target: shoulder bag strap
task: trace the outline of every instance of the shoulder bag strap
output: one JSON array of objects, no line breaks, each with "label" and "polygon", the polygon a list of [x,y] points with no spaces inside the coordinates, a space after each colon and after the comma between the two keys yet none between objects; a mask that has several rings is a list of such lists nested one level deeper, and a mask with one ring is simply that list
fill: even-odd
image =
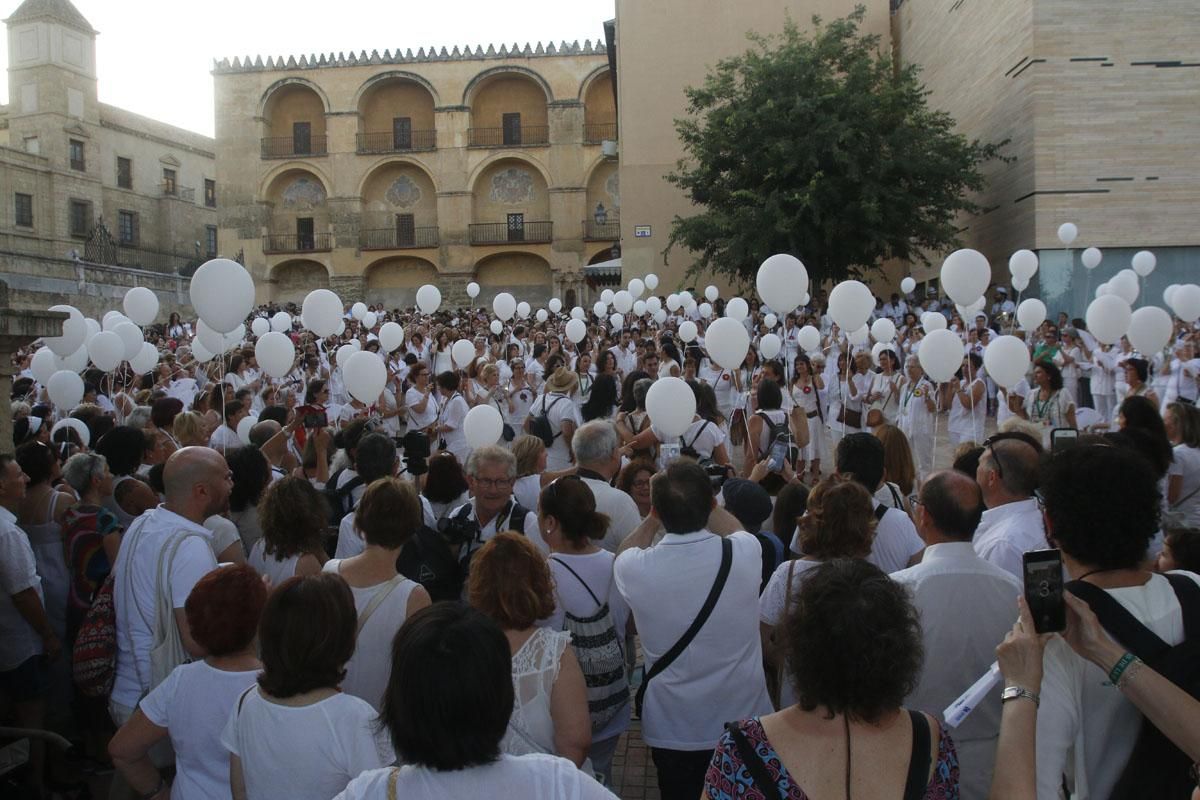
[{"label": "shoulder bag strap", "polygon": [[1077,580],[1066,583],[1065,588],[1087,603],[1096,614],[1103,628],[1119,642],[1130,650],[1134,655],[1153,666],[1157,655],[1170,649],[1169,645],[1139,621],[1123,606],[1108,593],[1099,587],[1084,581]]},{"label": "shoulder bag strap", "polygon": [[389,774],[387,785],[387,800],[397,800],[397,785],[400,768],[392,768]]},{"label": "shoulder bag strap", "polygon": [[682,653],[694,639],[713,612],[725,585],[732,565],[732,542],[726,537],[721,540],[722,550],[722,560],[714,583],[700,611],[690,626],[675,644],[660,658],[652,666],[645,675],[636,695],[636,708],[639,718],[647,687],[652,679],[667,669]]},{"label": "shoulder bag strap", "polygon": [[396,574],[387,584],[374,594],[368,604],[358,618],[356,630],[356,634],[361,634],[366,623],[381,604],[385,601],[401,582],[405,580],[404,575]]},{"label": "shoulder bag strap", "polygon": [[772,778],[762,759],[741,730],[739,723],[733,722],[725,726],[736,749],[740,760],[752,779],[752,783],[762,794],[763,798],[777,797],[781,800],[786,800],[776,781]]},{"label": "shoulder bag strap", "polygon": [[696,442],[711,423],[709,420],[705,419],[701,427],[691,441],[687,446],[689,448],[693,448]]},{"label": "shoulder bag strap", "polygon": [[1199,485],[1186,495],[1175,502],[1170,504],[1169,509],[1171,511],[1175,511],[1179,509],[1189,500],[1200,492],[1200,485]]},{"label": "shoulder bag strap", "polygon": [[903,508],[903,502],[901,497],[895,486],[890,483],[885,483],[888,487],[896,508]]},{"label": "shoulder bag strap", "polygon": [[563,567],[581,583],[598,607],[604,605],[596,596],[585,581],[579,576],[577,572],[564,562],[552,556],[549,558]]},{"label": "shoulder bag strap", "polygon": [[882,521],[888,510],[888,507],[882,504],[876,504],[874,511],[874,516],[877,521]]},{"label": "shoulder bag strap", "polygon": [[1186,639],[1200,639],[1200,586],[1193,580],[1181,574],[1164,573],[1163,575],[1171,584],[1181,608],[1184,625]]},{"label": "shoulder bag strap", "polygon": [[912,710],[908,710],[912,727],[912,750],[904,795],[904,800],[922,800],[925,795],[931,763],[931,730],[927,719],[923,713]]}]

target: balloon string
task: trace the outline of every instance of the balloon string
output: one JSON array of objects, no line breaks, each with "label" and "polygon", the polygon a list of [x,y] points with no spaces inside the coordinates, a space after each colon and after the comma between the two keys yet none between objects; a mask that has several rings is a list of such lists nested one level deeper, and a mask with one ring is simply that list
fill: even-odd
[{"label": "balloon string", "polygon": [[940,401],[941,383],[935,386],[935,403],[933,435],[932,461],[930,470],[931,474],[936,471],[937,457],[938,452],[937,448],[938,428],[938,424],[941,410],[939,399]]}]

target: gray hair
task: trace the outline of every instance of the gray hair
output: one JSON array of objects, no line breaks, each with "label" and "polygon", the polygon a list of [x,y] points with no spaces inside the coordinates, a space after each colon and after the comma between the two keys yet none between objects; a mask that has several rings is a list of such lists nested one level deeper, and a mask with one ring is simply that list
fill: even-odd
[{"label": "gray hair", "polygon": [[124,424],[129,427],[136,428],[140,430],[146,428],[151,419],[151,407],[138,405],[132,410],[127,417]]},{"label": "gray hair", "polygon": [[84,495],[91,487],[92,480],[102,474],[107,466],[106,458],[102,455],[95,453],[79,453],[70,457],[62,467],[62,476],[65,482],[80,496]]},{"label": "gray hair", "polygon": [[512,480],[516,478],[517,467],[515,457],[510,451],[495,445],[475,448],[467,459],[466,472],[469,477],[477,478],[481,466],[486,464],[491,465],[503,465],[506,469],[508,478]]},{"label": "gray hair", "polygon": [[615,426],[606,420],[593,420],[584,424],[577,429],[572,440],[572,446],[579,464],[596,463],[610,461],[619,446],[619,439]]},{"label": "gray hair", "polygon": [[643,378],[636,381],[632,389],[633,394],[637,407],[642,410],[645,406],[645,399],[648,392],[653,383],[653,379],[647,378]]}]

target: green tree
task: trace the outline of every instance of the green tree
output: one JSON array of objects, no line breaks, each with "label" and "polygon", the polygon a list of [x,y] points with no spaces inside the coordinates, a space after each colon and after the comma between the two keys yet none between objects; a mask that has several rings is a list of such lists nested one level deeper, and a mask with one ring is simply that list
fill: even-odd
[{"label": "green tree", "polygon": [[946,250],[957,243],[956,215],[980,210],[967,196],[984,185],[979,165],[999,155],[997,145],[969,141],[954,131],[954,120],[946,113],[929,109],[916,66],[896,67],[875,35],[859,35],[865,8],[859,5],[851,15],[824,25],[814,16],[812,35],[805,35],[790,19],[779,36],[749,36],[756,46],[739,56],[720,61],[700,88],[686,88],[689,117],[675,122],[686,155],[667,178],[704,211],[689,217],[675,216],[667,251],[678,243],[699,255],[690,273],[717,272],[739,283],[752,280],[762,259],[781,251],[801,257],[814,281],[860,275],[891,259],[927,262],[924,252]]}]

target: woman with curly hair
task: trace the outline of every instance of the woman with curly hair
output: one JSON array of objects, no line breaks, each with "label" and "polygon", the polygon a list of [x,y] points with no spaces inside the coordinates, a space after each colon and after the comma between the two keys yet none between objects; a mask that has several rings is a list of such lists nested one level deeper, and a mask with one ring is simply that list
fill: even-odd
[{"label": "woman with curly hair", "polygon": [[276,586],[293,576],[319,573],[327,558],[324,547],[325,524],[328,514],[325,500],[309,481],[293,476],[287,476],[271,484],[264,494],[257,510],[262,537],[252,545],[247,562]]},{"label": "woman with curly hair", "polygon": [[705,798],[723,800],[758,795],[776,797],[917,797],[934,800],[959,796],[957,753],[947,731],[931,716],[903,708],[904,699],[915,687],[923,659],[919,618],[904,589],[874,565],[860,559],[834,559],[809,571],[782,626],[788,678],[797,701],[775,713],[730,724],[717,745],[705,781]]},{"label": "woman with curly hair", "polygon": [[1026,399],[1024,408],[1019,410],[1021,416],[1041,426],[1043,433],[1043,446],[1048,448],[1050,444],[1050,433],[1053,429],[1065,427],[1076,428],[1075,401],[1064,390],[1064,384],[1061,369],[1052,361],[1043,359],[1035,362],[1033,373],[1033,386]]}]

